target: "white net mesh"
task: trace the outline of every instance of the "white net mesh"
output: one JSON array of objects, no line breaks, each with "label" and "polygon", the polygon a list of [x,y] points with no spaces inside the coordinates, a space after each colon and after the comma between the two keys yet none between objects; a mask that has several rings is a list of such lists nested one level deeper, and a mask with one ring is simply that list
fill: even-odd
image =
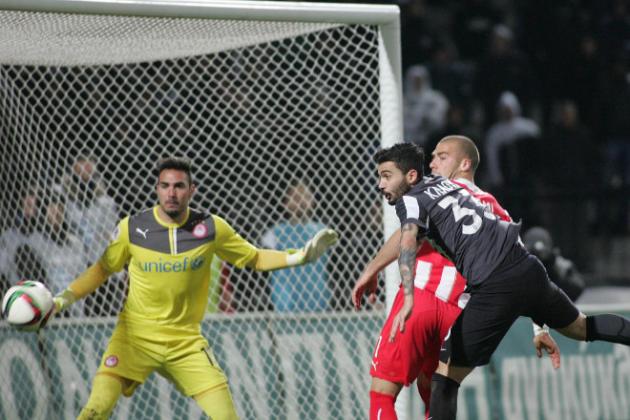
[{"label": "white net mesh", "polygon": [[212,53],[291,37],[335,26],[331,24],[316,23],[266,22],[196,19],[154,18],[143,17],[40,13],[12,11],[3,13],[3,25],[0,29],[0,38],[4,41],[0,49],[0,61],[5,64],[23,64],[53,66],[65,66],[111,64],[160,60]]},{"label": "white net mesh", "polygon": [[[154,162],[169,154],[191,157],[198,189],[193,206],[223,216],[251,243],[282,248],[301,244],[310,231],[322,225],[332,226],[341,234],[341,243],[318,264],[293,273],[267,275],[216,265],[208,315],[202,327],[229,379],[239,414],[244,419],[360,418],[366,415],[369,360],[373,342],[382,321],[382,312],[355,314],[350,310],[349,293],[360,269],[382,240],[381,203],[375,190],[371,156],[380,143],[378,26],[91,16],[0,11],[0,209],[1,223],[0,272],[5,287],[22,278],[42,280],[56,293],[100,255],[118,218],[154,205]],[[74,418],[88,398],[92,378],[124,300],[127,279],[124,273],[112,277],[102,288],[40,334],[20,334],[0,322],[0,418]],[[131,398],[119,401],[114,418],[144,419],[201,418],[198,407],[155,374]]]}]

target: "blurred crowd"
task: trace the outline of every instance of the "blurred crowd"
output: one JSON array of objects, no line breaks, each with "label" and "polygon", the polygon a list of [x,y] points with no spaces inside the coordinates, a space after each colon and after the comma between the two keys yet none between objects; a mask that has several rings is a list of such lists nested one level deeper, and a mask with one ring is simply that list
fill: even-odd
[{"label": "blurred crowd", "polygon": [[[14,210],[15,218],[6,230],[0,234],[0,289],[5,290],[24,278],[41,281],[55,294],[64,290],[73,279],[90,265],[97,261],[104,250],[115,227],[118,217],[117,203],[107,193],[105,185],[97,170],[97,160],[85,155],[77,157],[60,183],[53,185],[32,185],[24,191],[20,201],[20,208]],[[68,314],[73,316],[92,315],[108,315],[117,313],[123,300],[124,282],[111,281],[74,307]]]},{"label": "blurred crowd", "polygon": [[404,123],[405,139],[419,143],[429,151],[444,134],[462,133],[476,140],[482,156],[478,184],[495,194],[516,220],[523,218],[525,226],[544,225],[568,254],[586,264],[591,252],[581,244],[585,238],[625,236],[630,232],[628,197],[630,176],[630,2],[623,0],[586,1],[496,1],[474,0],[453,1],[407,0],[398,2],[401,8],[404,87]]}]

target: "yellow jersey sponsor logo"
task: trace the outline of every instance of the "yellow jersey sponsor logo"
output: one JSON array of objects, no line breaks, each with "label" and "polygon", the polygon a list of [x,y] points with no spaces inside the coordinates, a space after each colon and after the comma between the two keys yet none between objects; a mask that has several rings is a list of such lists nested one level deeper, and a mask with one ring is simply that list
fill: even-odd
[{"label": "yellow jersey sponsor logo", "polygon": [[175,273],[189,271],[197,271],[203,266],[205,258],[201,256],[192,258],[187,256],[180,261],[163,261],[161,258],[157,261],[150,261],[144,262],[141,266],[144,272],[155,273],[164,273],[173,272]]}]

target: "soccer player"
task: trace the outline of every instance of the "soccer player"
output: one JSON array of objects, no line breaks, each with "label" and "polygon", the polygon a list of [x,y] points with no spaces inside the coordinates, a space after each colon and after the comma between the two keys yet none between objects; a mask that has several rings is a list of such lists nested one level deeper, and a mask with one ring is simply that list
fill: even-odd
[{"label": "soccer player", "polygon": [[91,293],[113,273],[128,265],[129,277],[129,293],[95,377],[88,402],[79,415],[79,419],[102,419],[108,418],[121,394],[128,396],[155,370],[175,384],[182,393],[193,398],[212,420],[231,420],[237,417],[225,375],[200,331],[200,323],[205,313],[211,262],[215,254],[234,265],[265,271],[301,265],[315,261],[337,240],[337,234],[329,229],[320,230],[302,249],[290,252],[258,249],[246,241],[222,218],[189,208],[189,203],[195,191],[189,160],[167,157],[158,163],[156,192],[159,202],[157,206],[125,218],[120,221],[111,241],[100,259],[69,285],[67,289],[55,298],[57,312],[64,310],[75,301]]},{"label": "soccer player", "polygon": [[[424,242],[417,252],[414,285],[414,309],[407,322],[407,330],[391,342],[389,338],[393,319],[403,303],[405,291],[399,289],[390,313],[375,347],[370,373],[372,377],[370,392],[370,418],[385,420],[396,419],[394,404],[402,386],[406,386],[416,379],[419,392],[425,405],[425,413],[428,419],[430,395],[430,379],[437,366],[441,343],[469,297],[464,291],[466,281],[456,270],[453,263],[433,248],[428,242]],[[474,183],[474,176],[480,160],[478,149],[472,140],[465,136],[449,135],[440,140],[433,152],[430,166],[432,174],[451,179],[485,204],[487,209],[503,220],[511,221],[510,217],[493,196],[479,189]],[[352,299],[356,309],[360,308],[362,295],[367,291],[370,300],[374,301],[377,282],[377,273],[398,257],[400,234],[398,229],[365,269],[352,291]],[[552,355],[554,364],[559,363],[559,354],[555,341],[542,329],[533,340],[540,356],[540,347],[545,347]]]},{"label": "soccer player", "polygon": [[404,293],[403,303],[393,319],[390,340],[405,331],[405,324],[414,309],[413,279],[417,249],[425,239],[429,240],[454,262],[457,270],[465,276],[471,297],[452,328],[440,352],[440,363],[432,379],[430,409],[430,415],[433,420],[455,420],[456,416],[458,388],[462,380],[477,366],[485,365],[512,324],[520,316],[529,316],[538,325],[547,325],[570,338],[583,341],[599,340],[630,345],[630,321],[613,313],[587,316],[580,312],[563,292],[549,280],[543,266],[537,258],[527,252],[519,239],[520,225],[499,219],[462,186],[441,176],[423,176],[423,151],[413,144],[404,143],[379,151],[374,157],[378,166],[379,188],[391,206],[395,205],[401,224],[400,255],[398,260]]}]

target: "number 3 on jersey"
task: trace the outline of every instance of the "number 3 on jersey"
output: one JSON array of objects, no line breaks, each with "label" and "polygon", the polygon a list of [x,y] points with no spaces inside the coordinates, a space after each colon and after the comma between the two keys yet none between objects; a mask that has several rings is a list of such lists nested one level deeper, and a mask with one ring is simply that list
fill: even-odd
[{"label": "number 3 on jersey", "polygon": [[447,196],[440,200],[438,204],[441,208],[446,209],[450,206],[451,207],[456,223],[466,216],[472,217],[472,221],[470,223],[461,225],[463,234],[468,235],[476,233],[481,227],[482,223],[482,219],[474,209],[461,207],[456,197],[452,196]]}]

